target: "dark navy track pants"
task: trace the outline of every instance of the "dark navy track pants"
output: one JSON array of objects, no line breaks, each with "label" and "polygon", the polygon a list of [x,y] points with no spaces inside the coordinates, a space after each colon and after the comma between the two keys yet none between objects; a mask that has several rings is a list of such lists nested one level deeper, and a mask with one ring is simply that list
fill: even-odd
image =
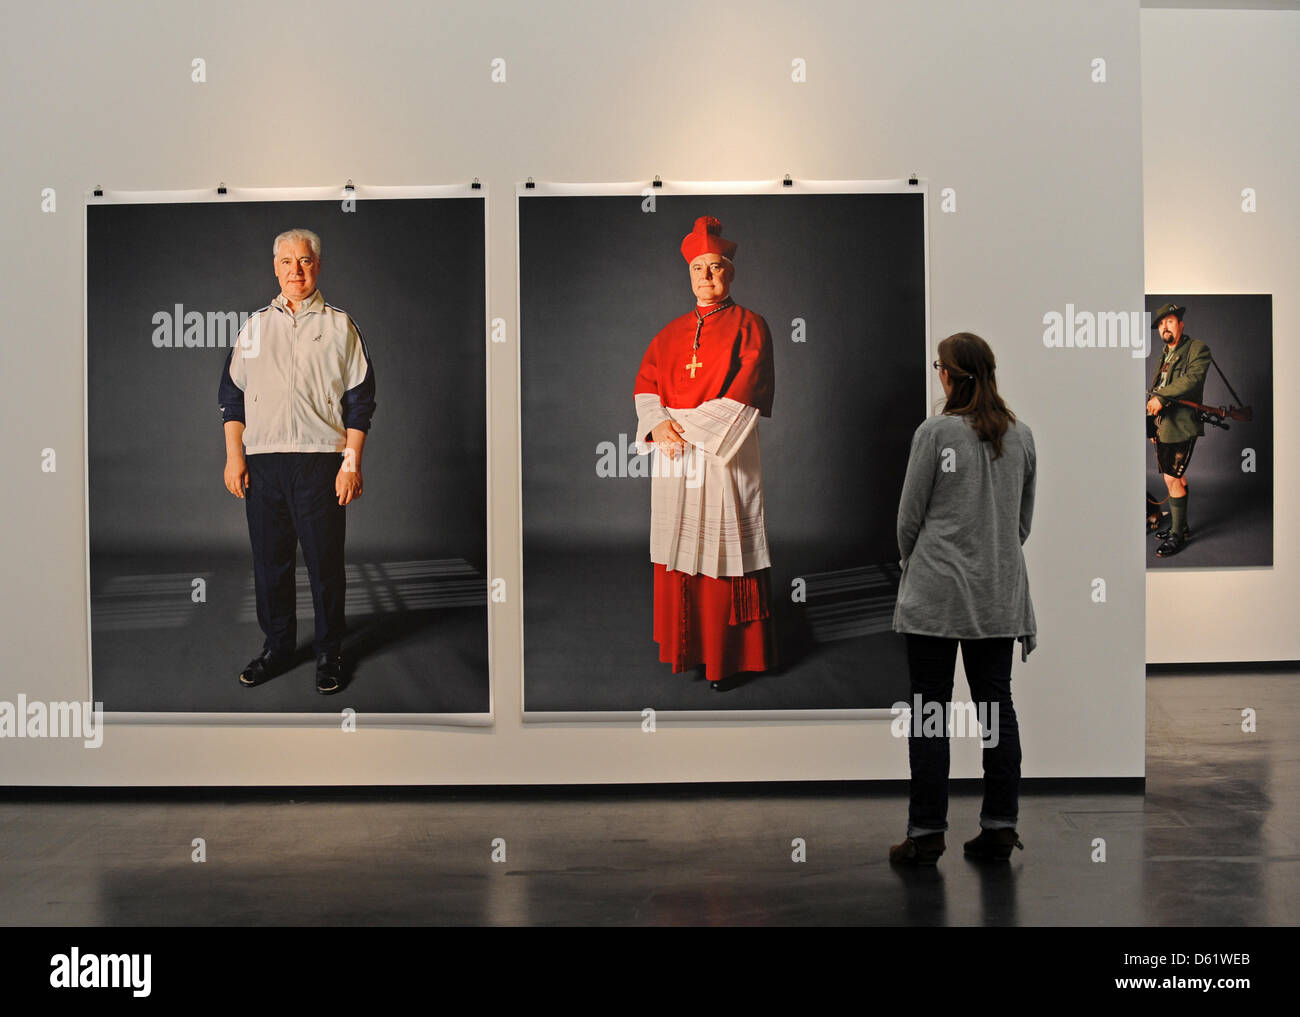
[{"label": "dark navy track pants", "polygon": [[339,505],[334,483],[343,459],[338,453],[266,453],[247,456],[250,485],[246,493],[247,516],[253,553],[257,617],[266,638],[264,648],[278,654],[293,654],[296,650],[296,607],[295,574],[297,545],[301,544],[312,596],[315,619],[314,653],[339,653],[344,632],[345,577],[344,560],[345,508]]}]

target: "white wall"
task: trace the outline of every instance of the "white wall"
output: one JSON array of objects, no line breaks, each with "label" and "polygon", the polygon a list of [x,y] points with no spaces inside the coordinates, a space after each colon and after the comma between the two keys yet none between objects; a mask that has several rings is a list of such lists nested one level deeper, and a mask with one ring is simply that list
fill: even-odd
[{"label": "white wall", "polygon": [[[1152,663],[1300,660],[1300,530],[1293,523],[1300,497],[1300,444],[1287,412],[1287,394],[1300,386],[1296,317],[1300,310],[1300,203],[1297,199],[1297,173],[1300,163],[1300,11],[1145,10],[1141,12],[1146,290],[1152,293],[1272,293],[1274,390],[1279,413],[1275,426],[1274,563],[1273,568],[1194,571],[1172,569],[1147,575],[1147,659]],[[1241,191],[1250,186],[1257,192],[1257,212],[1243,213]]]},{"label": "white wall", "polygon": [[[225,4],[202,12],[168,3],[83,7],[9,6],[2,45],[6,189],[0,207],[0,276],[5,312],[3,427],[8,449],[3,488],[6,581],[0,587],[0,698],[78,699],[86,694],[82,407],[81,192],[98,183],[116,189],[401,183],[447,183],[479,177],[490,187],[491,313],[516,324],[513,184],[520,180],[710,180],[926,177],[937,202],[931,217],[931,329],[935,340],[963,328],[985,335],[998,351],[1003,392],[1038,437],[1039,509],[1027,550],[1041,646],[1015,677],[1028,776],[1143,774],[1143,537],[1131,522],[1142,484],[1143,447],[1133,439],[1143,371],[1127,350],[1045,349],[1042,320],[1047,311],[1141,309],[1143,292],[1137,1],[713,3],[667,0],[651,6],[571,3]],[[519,719],[519,603],[495,609],[496,728],[482,731],[362,728],[355,734],[280,726],[114,726],[98,751],[63,742],[0,740],[0,781],[15,784],[457,783],[906,777],[906,749],[882,721],[661,724],[653,737],[633,725],[524,726]],[[493,574],[520,590],[515,349],[493,347]],[[978,773],[977,743],[967,740],[954,751],[954,775]],[[57,188],[58,213],[39,212],[41,188]],[[507,84],[489,82],[489,60],[507,59]],[[58,473],[39,472],[42,448],[58,450]],[[193,57],[207,60],[207,84],[190,82]],[[955,187],[958,211],[941,214],[937,197]],[[791,83],[791,60],[807,60],[807,83]],[[1106,60],[1106,82],[1092,81],[1093,59]],[[1106,602],[1093,601],[1095,578],[1106,580]]]}]

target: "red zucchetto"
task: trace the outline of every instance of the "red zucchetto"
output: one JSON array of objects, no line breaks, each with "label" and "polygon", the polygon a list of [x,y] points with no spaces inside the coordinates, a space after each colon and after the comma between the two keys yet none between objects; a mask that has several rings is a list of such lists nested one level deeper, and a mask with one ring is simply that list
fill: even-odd
[{"label": "red zucchetto", "polygon": [[737,249],[737,244],[722,237],[720,220],[711,216],[701,216],[695,221],[694,228],[682,241],[681,252],[688,264],[701,255],[710,253],[722,255],[730,260]]}]

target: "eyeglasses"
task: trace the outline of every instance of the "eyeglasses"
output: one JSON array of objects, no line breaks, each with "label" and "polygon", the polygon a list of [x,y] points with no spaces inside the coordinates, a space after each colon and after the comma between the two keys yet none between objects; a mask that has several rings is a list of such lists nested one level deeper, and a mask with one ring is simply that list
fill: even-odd
[{"label": "eyeglasses", "polygon": [[940,360],[935,360],[931,366],[936,370],[942,370],[947,372],[950,376],[958,381],[963,381],[971,377],[971,375],[960,371],[945,364]]}]

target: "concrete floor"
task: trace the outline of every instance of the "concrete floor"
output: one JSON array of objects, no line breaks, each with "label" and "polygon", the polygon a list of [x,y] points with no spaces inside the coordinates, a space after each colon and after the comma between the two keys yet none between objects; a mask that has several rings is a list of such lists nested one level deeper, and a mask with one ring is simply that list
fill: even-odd
[{"label": "concrete floor", "polygon": [[[1148,776],[1145,788],[1074,790],[1075,785],[1030,784],[1022,801],[1020,832],[1027,849],[1002,867],[977,866],[962,858],[959,841],[975,833],[977,789],[961,784],[952,797],[950,847],[936,870],[901,872],[886,864],[886,849],[904,830],[905,787],[896,785],[460,790],[309,792],[79,792],[9,791],[0,793],[0,922],[7,925],[501,924],[704,925],[1293,925],[1300,921],[1300,829],[1296,670],[1262,669],[1251,672],[1170,674],[1148,678]],[[1256,709],[1258,733],[1240,732],[1240,710]],[[206,840],[207,862],[190,861],[195,837]],[[792,862],[792,838],[804,838],[808,860]],[[506,861],[491,861],[493,838],[505,838]],[[1106,861],[1093,861],[1095,838],[1105,839]]]}]

